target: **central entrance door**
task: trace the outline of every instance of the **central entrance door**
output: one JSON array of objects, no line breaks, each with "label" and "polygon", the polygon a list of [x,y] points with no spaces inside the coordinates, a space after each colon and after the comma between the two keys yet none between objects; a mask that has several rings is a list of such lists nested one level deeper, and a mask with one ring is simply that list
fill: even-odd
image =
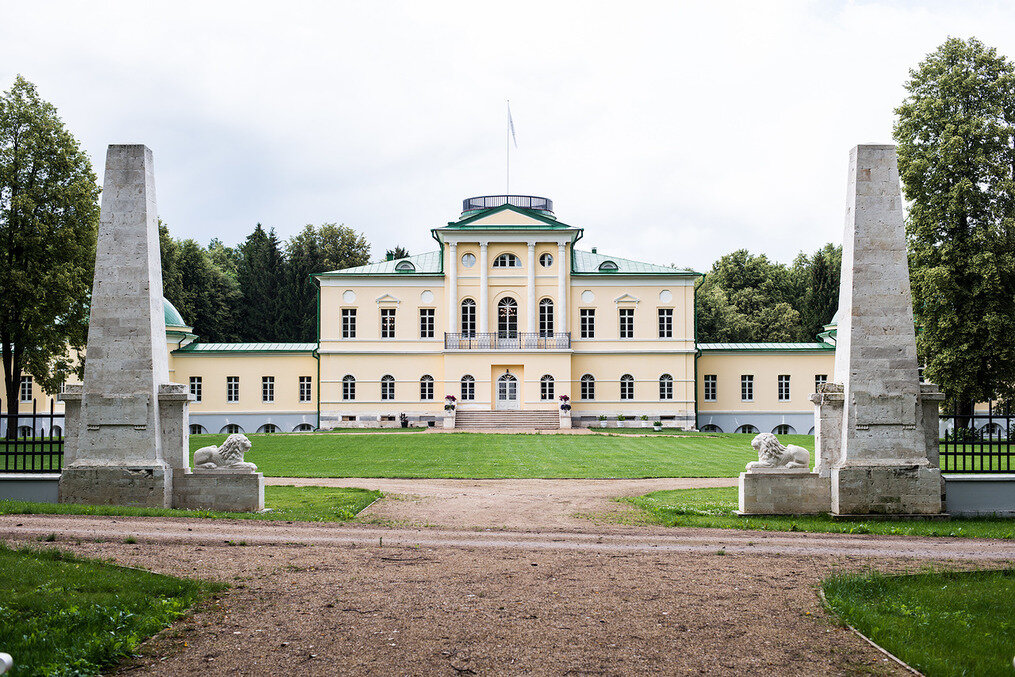
[{"label": "central entrance door", "polygon": [[519,408],[518,387],[517,379],[512,374],[504,374],[497,379],[497,389],[496,408],[499,410],[514,410]]}]

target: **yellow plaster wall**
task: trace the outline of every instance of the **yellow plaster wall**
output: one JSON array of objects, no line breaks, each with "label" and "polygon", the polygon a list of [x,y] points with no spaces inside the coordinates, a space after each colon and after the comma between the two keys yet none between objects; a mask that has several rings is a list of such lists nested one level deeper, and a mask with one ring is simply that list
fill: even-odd
[{"label": "yellow plaster wall", "polygon": [[[284,413],[289,412],[316,412],[317,362],[311,354],[249,353],[171,353],[171,363],[174,381],[189,386],[190,376],[202,377],[202,402],[190,402],[190,411],[195,414],[219,413],[264,412]],[[239,376],[240,393],[238,402],[226,402],[226,380],[228,376]],[[275,376],[274,403],[262,402],[262,376]],[[299,376],[312,377],[313,389],[310,402],[299,402]]]},{"label": "yellow plaster wall", "polygon": [[[814,392],[816,374],[826,374],[830,382],[834,380],[834,350],[818,352],[704,353],[698,360],[698,398],[700,412],[719,411],[759,411],[772,412],[809,411],[814,407],[807,397]],[[754,400],[750,402],[741,401],[741,375],[754,374]],[[704,401],[704,378],[705,374],[717,375],[717,400],[713,402]],[[790,401],[778,401],[778,377],[781,373],[791,375]]]}]

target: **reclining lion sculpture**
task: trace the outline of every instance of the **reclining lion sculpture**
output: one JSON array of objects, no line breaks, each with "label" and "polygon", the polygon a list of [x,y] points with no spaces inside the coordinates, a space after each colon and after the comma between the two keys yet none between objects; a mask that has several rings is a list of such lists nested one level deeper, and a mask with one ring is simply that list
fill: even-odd
[{"label": "reclining lion sculpture", "polygon": [[209,446],[201,448],[194,452],[194,468],[209,469],[225,469],[243,471],[256,472],[257,468],[255,464],[243,461],[245,452],[251,448],[251,442],[242,434],[230,434],[221,446]]},{"label": "reclining lion sculpture", "polygon": [[773,433],[760,433],[752,440],[751,445],[758,453],[759,460],[746,465],[746,470],[776,468],[797,469],[808,470],[810,461],[810,452],[802,447],[795,445],[783,446]]}]

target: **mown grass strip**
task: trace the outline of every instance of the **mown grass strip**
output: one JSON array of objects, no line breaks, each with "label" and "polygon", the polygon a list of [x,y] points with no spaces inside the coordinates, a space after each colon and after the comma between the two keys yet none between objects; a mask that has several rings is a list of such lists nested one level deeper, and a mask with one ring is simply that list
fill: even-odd
[{"label": "mown grass strip", "polygon": [[11,549],[0,543],[0,646],[15,659],[14,675],[95,675],[135,652],[139,644],[171,623],[202,597],[222,589],[225,585],[176,578],[80,558],[57,550]]},{"label": "mown grass strip", "polygon": [[847,623],[908,664],[928,676],[1012,675],[1015,631],[1015,570],[963,572],[930,572],[908,575],[885,575],[878,573],[849,573],[832,576],[822,584],[828,606]]},{"label": "mown grass strip", "polygon": [[741,517],[736,514],[738,507],[738,488],[730,488],[666,490],[654,492],[640,496],[620,499],[644,510],[652,522],[668,526],[696,527],[753,530],[920,536],[940,536],[1015,539],[1015,519],[967,518],[955,518],[943,521],[931,520],[910,520],[900,521],[860,520],[834,521],[827,515],[751,517]]}]

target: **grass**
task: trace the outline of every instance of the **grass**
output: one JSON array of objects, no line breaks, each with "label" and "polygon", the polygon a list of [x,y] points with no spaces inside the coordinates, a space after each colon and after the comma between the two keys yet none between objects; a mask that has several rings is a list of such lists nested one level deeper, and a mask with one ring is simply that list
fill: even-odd
[{"label": "grass", "polygon": [[8,500],[0,500],[0,514],[60,514],[220,518],[269,520],[334,522],[351,520],[363,509],[382,496],[380,492],[356,488],[299,487],[289,486],[266,486],[265,491],[265,504],[269,511],[264,513],[239,513],[204,510],[187,510],[133,507],[42,503]]},{"label": "grass", "polygon": [[822,583],[828,605],[846,622],[913,667],[928,676],[1012,675],[1013,639],[1015,635],[1015,570],[1000,571],[940,572],[888,576],[876,573],[835,575]]},{"label": "grass", "polygon": [[14,675],[95,675],[132,654],[140,643],[171,623],[200,598],[226,586],[175,578],[84,559],[55,550],[11,549],[0,543],[0,647],[15,658]]},{"label": "grass", "polygon": [[749,530],[925,536],[938,536],[1015,539],[1015,519],[955,518],[946,521],[930,520],[887,521],[873,520],[833,520],[826,515],[753,517],[737,517],[738,491],[735,487],[725,488],[669,490],[650,493],[642,496],[620,499],[643,509],[651,522],[668,526],[720,528]]},{"label": "grass", "polygon": [[[402,478],[637,478],[660,477],[735,477],[747,462],[758,459],[750,444],[752,434],[703,434],[683,433],[682,437],[614,435],[484,434],[464,433],[432,434],[413,437],[411,442],[401,435],[311,434],[249,434],[253,447],[244,457],[269,477],[379,477]],[[224,441],[223,435],[192,435],[191,450]],[[812,436],[799,435],[780,438],[785,442],[813,448]]]}]

